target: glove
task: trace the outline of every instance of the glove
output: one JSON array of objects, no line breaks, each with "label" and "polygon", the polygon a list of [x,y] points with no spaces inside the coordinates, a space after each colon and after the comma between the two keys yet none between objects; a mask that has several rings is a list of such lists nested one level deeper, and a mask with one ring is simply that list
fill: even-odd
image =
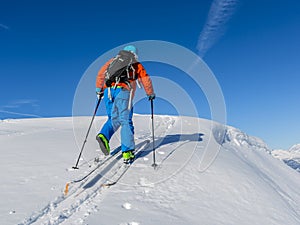
[{"label": "glove", "polygon": [[96,88],[97,99],[101,99],[103,97],[104,93],[104,91],[102,89],[98,88]]},{"label": "glove", "polygon": [[150,94],[152,95],[148,95],[148,99],[149,101],[154,100],[156,96],[154,95],[156,94]]}]

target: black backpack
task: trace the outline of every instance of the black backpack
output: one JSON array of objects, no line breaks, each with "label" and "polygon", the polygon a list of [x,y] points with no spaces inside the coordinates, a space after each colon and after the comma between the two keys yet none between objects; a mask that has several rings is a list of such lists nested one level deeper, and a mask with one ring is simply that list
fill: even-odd
[{"label": "black backpack", "polygon": [[109,65],[105,73],[105,79],[106,85],[107,87],[111,87],[114,82],[116,86],[119,83],[124,83],[129,84],[130,79],[131,80],[135,80],[136,79],[135,75],[135,71],[133,67],[133,64],[137,63],[136,57],[135,57],[134,53],[133,53],[129,51],[121,50],[118,54]]}]

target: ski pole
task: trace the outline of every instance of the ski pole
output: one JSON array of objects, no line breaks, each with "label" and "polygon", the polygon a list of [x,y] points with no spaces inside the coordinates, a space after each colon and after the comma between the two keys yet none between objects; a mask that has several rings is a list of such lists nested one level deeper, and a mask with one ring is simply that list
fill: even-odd
[{"label": "ski pole", "polygon": [[101,101],[101,99],[103,95],[104,94],[100,94],[97,104],[95,108],[93,116],[88,129],[86,136],[84,141],[79,155],[75,166],[71,167],[74,169],[79,169],[78,166],[79,161],[81,157],[85,144],[87,141],[88,136],[93,122],[99,106]]},{"label": "ski pole", "polygon": [[151,101],[151,111],[152,127],[152,135],[153,147],[153,151],[152,149],[153,153],[153,162],[152,167],[156,168],[157,164],[156,165],[155,152],[155,146],[154,131],[154,114],[153,110],[154,112],[153,107],[153,99],[149,100]]}]

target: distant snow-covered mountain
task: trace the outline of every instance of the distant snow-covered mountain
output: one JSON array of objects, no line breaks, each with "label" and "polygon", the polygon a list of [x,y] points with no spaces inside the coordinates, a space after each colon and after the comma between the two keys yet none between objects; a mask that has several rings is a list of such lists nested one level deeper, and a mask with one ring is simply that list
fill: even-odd
[{"label": "distant snow-covered mountain", "polygon": [[293,145],[289,150],[280,150],[280,149],[272,151],[272,155],[276,158],[280,159],[281,160],[291,167],[299,172],[300,172],[300,144],[295,144],[297,145]]},{"label": "distant snow-covered mountain", "polygon": [[293,145],[289,150],[289,151],[294,153],[295,154],[300,154],[300,144],[295,144],[297,145]]}]

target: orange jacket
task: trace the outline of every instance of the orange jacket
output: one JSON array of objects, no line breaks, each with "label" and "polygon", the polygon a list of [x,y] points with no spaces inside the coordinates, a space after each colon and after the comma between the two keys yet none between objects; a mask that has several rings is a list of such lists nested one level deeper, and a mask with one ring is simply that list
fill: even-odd
[{"label": "orange jacket", "polygon": [[[149,75],[147,73],[145,69],[142,64],[138,62],[138,63],[133,64],[133,66],[135,70],[135,74],[140,83],[143,85],[145,91],[148,96],[154,94],[154,92],[151,79]],[[105,73],[110,63],[113,59],[111,59],[105,63],[99,71],[96,80],[96,88],[99,88],[104,90],[106,88],[105,81]],[[134,92],[135,92],[136,88],[136,80],[132,80],[134,81],[130,81],[131,87],[132,87]],[[118,86],[121,86],[129,90],[131,90],[130,89],[127,84],[123,83],[119,83]]]}]

